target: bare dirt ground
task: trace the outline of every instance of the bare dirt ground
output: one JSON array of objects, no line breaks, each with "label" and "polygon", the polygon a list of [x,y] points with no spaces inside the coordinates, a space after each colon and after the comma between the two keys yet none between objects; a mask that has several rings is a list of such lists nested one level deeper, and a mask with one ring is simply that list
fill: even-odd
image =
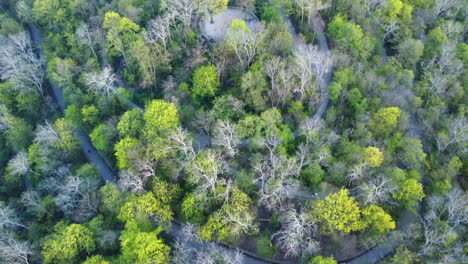
[{"label": "bare dirt ground", "polygon": [[246,21],[246,25],[251,31],[257,32],[263,29],[264,25],[260,22],[258,18],[252,14],[241,10],[236,8],[229,7],[228,9],[224,11],[213,16],[213,23],[211,23],[211,18],[208,13],[201,22],[200,27],[202,33],[207,39],[211,39],[216,42],[222,42],[229,27],[234,19],[241,19]]}]

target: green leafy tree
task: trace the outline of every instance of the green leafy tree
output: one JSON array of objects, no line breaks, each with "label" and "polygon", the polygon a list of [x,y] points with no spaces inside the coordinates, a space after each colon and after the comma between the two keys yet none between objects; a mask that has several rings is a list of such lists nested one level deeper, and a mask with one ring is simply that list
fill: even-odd
[{"label": "green leafy tree", "polygon": [[99,255],[95,255],[95,256],[90,257],[86,259],[83,263],[84,264],[111,264],[110,262],[105,260],[103,256]]},{"label": "green leafy tree", "polygon": [[142,112],[137,109],[133,109],[126,112],[122,115],[118,124],[117,125],[117,130],[119,131],[119,135],[122,137],[132,137],[137,138],[138,134],[139,135],[144,124]]},{"label": "green leafy tree", "polygon": [[130,168],[132,165],[132,161],[136,158],[138,158],[140,153],[142,150],[142,146],[140,141],[134,138],[126,137],[119,141],[115,146],[115,154],[117,161],[117,165],[119,169],[123,169]]},{"label": "green leafy tree", "polygon": [[175,129],[180,123],[178,113],[176,106],[172,103],[168,103],[163,100],[153,100],[146,106],[146,110],[144,114],[145,126],[144,130],[146,135],[148,139],[152,139],[158,136],[168,135],[167,134]]},{"label": "green leafy tree", "polygon": [[8,113],[3,116],[2,117],[0,112],[0,122],[2,122],[6,128],[3,132],[6,139],[6,144],[15,151],[18,152],[25,149],[30,143],[32,139],[32,127],[23,119],[12,115]]},{"label": "green leafy tree", "polygon": [[345,234],[363,229],[363,226],[361,220],[361,211],[354,197],[350,197],[348,189],[343,189],[338,192],[330,195],[321,200],[318,200],[315,204],[311,212],[312,218],[321,224],[321,230],[326,234],[331,234],[337,231],[339,231]]},{"label": "green leafy tree", "polygon": [[355,88],[351,90],[350,91],[348,95],[348,100],[350,104],[353,108],[356,114],[357,115],[361,115],[366,113],[368,104],[367,103],[367,99],[363,97],[359,89]]},{"label": "green leafy tree", "polygon": [[364,160],[369,166],[374,168],[379,167],[382,163],[384,159],[384,154],[378,148],[370,146],[370,147],[365,148],[364,151],[363,156],[364,154]]},{"label": "green leafy tree", "polygon": [[75,153],[77,152],[79,148],[78,141],[74,134],[70,122],[62,118],[55,120],[54,125],[59,136],[59,140],[56,142],[54,146],[58,149],[65,151],[69,153]]},{"label": "green leafy tree", "polygon": [[389,214],[385,212],[382,208],[376,205],[369,205],[362,210],[363,223],[367,228],[371,228],[376,230],[380,233],[384,233],[389,231],[395,229],[396,225],[395,222]]},{"label": "green leafy tree", "polygon": [[407,179],[401,184],[400,189],[400,190],[393,195],[393,198],[397,200],[402,206],[409,208],[417,205],[417,201],[421,201],[425,196],[422,184],[418,182],[414,179]]},{"label": "green leafy tree", "polygon": [[405,247],[402,246],[398,248],[395,253],[390,259],[389,263],[408,264],[413,264],[416,258],[416,253],[410,251]]},{"label": "green leafy tree", "polygon": [[362,28],[358,25],[350,22],[346,20],[344,16],[340,15],[336,15],[333,19],[328,26],[328,32],[330,37],[336,45],[338,49],[346,52],[356,57],[365,58],[369,56],[371,52],[372,48],[371,42],[369,38],[364,35]]},{"label": "green leafy tree", "polygon": [[380,108],[373,116],[371,124],[371,128],[376,135],[385,137],[389,135],[390,133],[394,131],[398,124],[399,119],[401,115],[401,110],[397,107],[388,107],[386,108]]},{"label": "green leafy tree", "polygon": [[94,239],[94,234],[87,228],[82,225],[74,224],[67,226],[62,221],[54,227],[54,233],[46,238],[42,249],[41,253],[44,258],[44,264],[51,263],[63,264],[78,263],[79,258],[84,254],[89,254],[94,251],[96,247]]},{"label": "green leafy tree", "polygon": [[90,133],[91,140],[94,146],[95,147],[100,150],[106,152],[110,151],[110,147],[112,146],[112,140],[115,135],[115,131],[114,129],[103,124],[100,124],[94,128],[91,134]]},{"label": "green leafy tree", "polygon": [[121,253],[120,260],[124,263],[147,264],[168,264],[170,260],[170,247],[163,242],[158,236],[162,229],[158,229],[148,232],[141,231],[138,227],[137,222],[131,221],[126,223],[125,228],[120,238],[121,244]]},{"label": "green leafy tree", "polygon": [[103,25],[102,27],[107,30],[107,50],[111,56],[116,56],[121,55],[128,64],[130,62],[127,54],[128,54],[130,50],[139,37],[138,33],[140,30],[140,26],[129,19],[125,17],[121,17],[118,13],[112,12],[107,12],[104,17]]},{"label": "green leafy tree", "polygon": [[255,215],[252,208],[253,204],[249,196],[238,189],[234,188],[228,201],[223,206],[220,211],[212,213],[206,223],[199,229],[199,237],[205,240],[217,239],[231,242],[235,241],[243,234],[254,234],[259,230],[255,222]]},{"label": "green leafy tree", "polygon": [[99,211],[110,219],[116,218],[119,213],[121,208],[125,202],[125,198],[124,194],[119,189],[116,184],[112,183],[107,183],[99,189],[100,201],[99,207]]},{"label": "green leafy tree", "polygon": [[309,261],[309,264],[337,264],[333,257],[329,257],[317,256],[313,258]]},{"label": "green leafy tree", "polygon": [[98,116],[99,114],[99,110],[93,105],[89,105],[84,107],[81,109],[82,122],[83,120],[84,124],[88,126],[88,127],[92,127],[96,125],[97,124],[99,120]]},{"label": "green leafy tree", "polygon": [[119,214],[118,218],[122,221],[127,223],[130,222],[136,222],[137,217],[147,218],[151,216],[159,225],[165,229],[169,229],[171,225],[171,221],[173,220],[173,215],[172,211],[168,202],[157,198],[152,192],[150,192],[139,196],[133,195],[127,198],[126,203],[122,207]]},{"label": "green leafy tree", "polygon": [[214,97],[220,85],[220,83],[216,67],[210,64],[208,65],[202,66],[196,69],[193,75],[192,84],[193,82],[192,90],[192,94],[197,97],[203,98],[207,98]]}]

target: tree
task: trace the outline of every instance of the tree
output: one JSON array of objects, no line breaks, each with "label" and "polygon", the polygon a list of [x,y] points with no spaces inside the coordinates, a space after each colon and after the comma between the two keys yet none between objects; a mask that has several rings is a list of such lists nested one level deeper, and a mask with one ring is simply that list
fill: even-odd
[{"label": "tree", "polygon": [[342,189],[338,192],[330,195],[316,202],[311,212],[313,218],[321,225],[320,227],[323,232],[327,234],[334,233],[335,231],[339,231],[345,234],[363,229],[363,226],[361,220],[361,211],[354,197],[349,197],[349,191],[346,189]]},{"label": "tree", "polygon": [[95,31],[90,31],[89,25],[85,23],[84,23],[77,27],[75,34],[76,34],[78,43],[82,45],[88,46],[92,53],[96,59],[97,61],[98,57],[96,53],[94,47],[98,42],[98,38],[97,34],[99,34]]},{"label": "tree", "polygon": [[141,151],[141,142],[138,140],[133,138],[127,137],[126,137],[121,140],[115,145],[115,154],[117,161],[117,165],[119,169],[125,169],[130,167],[133,163],[132,161],[138,158],[139,158]]},{"label": "tree", "polygon": [[368,37],[364,35],[364,33],[359,25],[346,21],[345,17],[341,15],[336,15],[333,19],[328,25],[328,32],[330,37],[336,45],[338,49],[354,56],[355,57],[365,58],[369,56],[372,48],[371,43]]},{"label": "tree", "polygon": [[279,247],[282,249],[286,256],[299,257],[305,257],[320,250],[319,242],[313,239],[317,228],[316,224],[312,221],[307,213],[303,210],[297,212],[291,209],[282,213],[280,219],[282,225],[281,230],[272,235],[272,239],[276,240]]},{"label": "tree", "polygon": [[379,167],[382,163],[384,159],[384,155],[378,148],[370,146],[364,149],[364,162],[366,162],[369,166],[374,168]]},{"label": "tree", "polygon": [[162,100],[153,100],[146,106],[146,110],[143,117],[145,121],[145,125],[144,132],[148,139],[151,139],[160,136],[166,135],[175,130],[175,129],[180,123],[178,114],[176,106],[172,103],[168,103]]},{"label": "tree", "polygon": [[133,195],[128,197],[126,202],[121,208],[118,217],[120,220],[126,223],[136,222],[138,217],[142,217],[146,218],[151,217],[161,228],[169,230],[173,219],[173,215],[172,211],[168,202],[157,198],[152,192],[150,192],[139,196]]},{"label": "tree", "polygon": [[14,82],[19,91],[35,92],[43,96],[43,89],[42,85],[44,77],[44,71],[42,67],[42,61],[34,55],[32,44],[29,36],[25,31],[17,34],[9,36],[7,40],[5,37],[0,37],[0,78],[3,80],[9,80]]},{"label": "tree", "polygon": [[365,226],[368,228],[375,229],[380,233],[384,233],[389,231],[395,229],[396,225],[395,222],[389,214],[384,211],[381,207],[374,205],[369,205],[362,210],[363,224]]},{"label": "tree", "polygon": [[11,206],[7,205],[6,205],[2,202],[0,202],[0,232],[3,232],[9,229],[12,230],[16,229],[20,227],[24,228],[28,228],[26,226],[22,224],[19,217],[16,212]]},{"label": "tree", "polygon": [[221,209],[209,216],[208,220],[200,229],[199,234],[201,239],[208,240],[215,238],[226,241],[236,241],[241,235],[246,234],[253,235],[259,230],[255,222],[255,215],[252,207],[253,205],[252,201],[249,196],[235,187],[229,192]]},{"label": "tree", "polygon": [[95,127],[90,135],[93,146],[100,150],[105,152],[109,151],[109,147],[112,145],[112,139],[114,135],[114,130],[111,128],[103,124],[101,124]]},{"label": "tree", "polygon": [[213,141],[214,145],[222,147],[225,153],[230,157],[234,157],[238,151],[238,145],[240,144],[240,140],[238,134],[236,130],[237,126],[226,120],[222,121],[218,121],[215,126],[215,133]]},{"label": "tree", "polygon": [[414,179],[406,179],[402,184],[399,191],[394,194],[393,196],[402,206],[407,207],[412,207],[416,205],[416,200],[417,200],[421,201],[425,196],[424,192],[423,191],[423,186]]},{"label": "tree", "polygon": [[41,253],[44,258],[44,263],[56,263],[60,264],[73,263],[77,263],[77,262],[82,254],[89,254],[95,250],[94,234],[89,229],[82,225],[76,224],[72,224],[68,226],[63,222],[59,222],[54,228],[54,232],[46,238]]},{"label": "tree", "polygon": [[117,125],[117,129],[119,132],[120,137],[132,137],[137,138],[141,131],[140,131],[144,124],[143,120],[143,116],[140,110],[136,109],[132,109],[132,110],[127,111],[122,115],[118,124]]},{"label": "tree", "polygon": [[364,205],[371,204],[385,204],[390,202],[391,198],[393,192],[397,190],[397,186],[386,177],[382,176],[378,176],[378,177],[370,180],[370,181],[359,186],[360,191],[361,189],[360,195],[364,201]]},{"label": "tree", "polygon": [[192,25],[192,20],[193,14],[198,7],[197,6],[197,1],[193,0],[173,0],[175,1],[170,1],[168,4],[168,8],[169,12],[173,14],[175,18],[181,21],[184,29],[186,35],[189,31]]},{"label": "tree", "polygon": [[99,189],[100,198],[100,204],[99,208],[100,212],[107,216],[111,219],[115,218],[119,213],[121,208],[125,202],[125,196],[118,188],[114,183],[107,183]]},{"label": "tree", "polygon": [[108,97],[117,92],[115,87],[116,77],[111,71],[110,67],[106,67],[99,73],[88,73],[84,76],[87,87],[88,85],[88,90]]},{"label": "tree", "polygon": [[199,196],[204,197],[208,194],[215,194],[218,186],[219,177],[223,172],[222,162],[219,156],[215,151],[209,149],[207,150],[200,151],[194,161],[186,168],[186,172],[189,176],[188,181],[196,185],[196,194]]},{"label": "tree", "polygon": [[7,172],[12,175],[15,176],[25,176],[29,173],[36,173],[30,168],[29,163],[29,161],[26,153],[22,152],[20,152],[15,155],[15,157],[11,159],[8,163],[7,168]]},{"label": "tree", "polygon": [[324,257],[319,255],[313,258],[309,261],[309,264],[337,264],[333,257]]},{"label": "tree", "polygon": [[416,63],[420,60],[423,54],[424,49],[424,45],[421,40],[407,39],[405,41],[400,44],[399,44],[397,48],[398,52],[397,58],[401,61],[403,66],[407,68],[413,68]]},{"label": "tree", "polygon": [[162,229],[158,229],[148,232],[140,231],[136,222],[132,221],[126,223],[125,228],[120,238],[121,244],[121,249],[122,253],[120,257],[123,263],[148,264],[146,263],[163,264],[169,263],[170,257],[170,247],[164,244],[163,240],[158,237],[158,236]]},{"label": "tree", "polygon": [[118,13],[112,12],[107,12],[104,17],[103,28],[107,30],[107,48],[110,55],[113,56],[121,55],[124,59],[128,66],[129,62],[127,54],[136,40],[138,39],[138,32],[140,31],[140,27],[132,21],[125,17],[121,17]]},{"label": "tree", "polygon": [[85,264],[110,264],[110,262],[106,261],[103,256],[99,255],[94,255],[96,256],[89,257],[82,263]]},{"label": "tree", "polygon": [[218,73],[216,67],[210,64],[208,65],[202,66],[196,69],[193,75],[192,84],[193,82],[192,92],[194,96],[204,98],[210,98],[214,97],[220,85],[220,82],[218,77]]},{"label": "tree", "polygon": [[253,62],[256,55],[262,51],[262,44],[264,37],[263,31],[257,32],[252,32],[246,25],[244,20],[234,19],[231,24],[225,36],[224,41],[229,48],[233,51],[242,69],[246,69]]},{"label": "tree", "polygon": [[209,12],[211,20],[211,23],[214,23],[213,19],[213,15],[216,13],[219,13],[223,11],[227,8],[228,4],[228,0],[197,0],[197,1],[203,12],[206,10]]},{"label": "tree", "polygon": [[397,107],[388,107],[386,108],[380,108],[373,116],[371,124],[371,127],[377,136],[381,136],[386,137],[397,127],[398,121],[401,115],[401,110]]},{"label": "tree", "polygon": [[28,257],[30,255],[34,252],[30,248],[30,243],[27,241],[20,241],[14,238],[14,234],[7,232],[9,233],[0,233],[0,261],[7,263],[25,264],[29,264]]}]

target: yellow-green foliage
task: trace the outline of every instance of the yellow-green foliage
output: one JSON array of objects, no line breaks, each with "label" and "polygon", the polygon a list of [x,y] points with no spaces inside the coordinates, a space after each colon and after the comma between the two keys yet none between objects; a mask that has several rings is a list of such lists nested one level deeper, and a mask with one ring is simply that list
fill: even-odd
[{"label": "yellow-green foliage", "polygon": [[322,231],[327,234],[339,231],[346,234],[353,231],[357,231],[363,229],[361,221],[360,209],[354,197],[350,197],[348,189],[343,189],[338,192],[330,195],[321,200],[317,201],[311,213],[314,220],[321,224]]},{"label": "yellow-green foliage", "polygon": [[379,167],[382,163],[384,159],[384,154],[378,148],[370,146],[364,149],[364,159],[365,161],[369,166],[374,168]]}]

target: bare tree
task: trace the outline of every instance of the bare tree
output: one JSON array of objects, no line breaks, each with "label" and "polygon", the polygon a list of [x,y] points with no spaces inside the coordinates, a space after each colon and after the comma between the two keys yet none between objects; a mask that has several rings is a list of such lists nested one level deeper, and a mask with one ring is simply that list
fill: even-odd
[{"label": "bare tree", "polygon": [[436,135],[436,139],[437,145],[439,152],[444,152],[449,146],[454,144],[458,144],[463,149],[462,153],[466,151],[464,146],[468,143],[468,122],[466,118],[460,117],[462,118],[454,118],[450,120],[449,126],[446,133],[440,133]]},{"label": "bare tree", "polygon": [[35,133],[34,142],[40,143],[41,145],[50,146],[51,146],[60,139],[59,135],[58,133],[50,122],[46,120],[44,124],[42,124],[38,125],[36,130]]},{"label": "bare tree", "polygon": [[8,162],[7,169],[9,173],[15,176],[24,176],[28,174],[29,173],[31,173],[38,174],[32,170],[29,165],[29,161],[26,153],[22,152],[19,152]]},{"label": "bare tree", "polygon": [[457,13],[458,10],[463,7],[465,3],[462,2],[464,1],[456,0],[435,0],[432,13],[431,23],[433,23],[438,19],[447,16],[451,16]]},{"label": "bare tree", "polygon": [[88,192],[90,193],[85,193],[82,197],[78,202],[78,205],[73,216],[73,218],[75,221],[80,223],[85,222],[89,220],[97,214],[97,210],[99,205],[99,199],[96,192]]},{"label": "bare tree", "polygon": [[98,59],[98,57],[95,52],[94,47],[94,46],[97,42],[94,32],[90,31],[89,25],[85,23],[83,23],[76,29],[76,33],[78,43],[82,45],[88,46],[92,52],[95,58]]},{"label": "bare tree", "polygon": [[77,209],[81,206],[80,204],[83,200],[86,195],[97,190],[99,183],[97,180],[92,179],[78,176],[74,175],[69,175],[71,176],[66,177],[64,182],[60,184],[56,187],[58,193],[56,197],[54,198],[54,202],[57,204],[64,214],[72,218],[77,211]]},{"label": "bare tree", "polygon": [[400,28],[400,27],[397,20],[396,19],[392,19],[386,26],[384,30],[383,41],[387,41],[390,36]]},{"label": "bare tree", "polygon": [[118,184],[121,189],[126,190],[133,192],[141,193],[146,192],[144,188],[147,180],[149,178],[132,170],[123,170],[119,172],[119,177]]},{"label": "bare tree", "polygon": [[171,38],[171,26],[174,22],[174,14],[169,13],[167,15],[151,20],[148,28],[144,35],[145,42],[155,44],[160,44],[166,51],[167,45]]},{"label": "bare tree", "polygon": [[0,231],[3,231],[8,229],[13,230],[19,227],[26,228],[27,230],[27,227],[21,223],[20,219],[16,212],[12,207],[5,205],[2,203],[0,203]]},{"label": "bare tree", "polygon": [[253,61],[256,55],[262,51],[262,44],[264,37],[263,31],[255,32],[241,28],[237,28],[235,29],[229,29],[225,36],[225,42],[233,51],[242,69],[246,69]]},{"label": "bare tree", "polygon": [[258,162],[253,166],[257,174],[257,179],[254,181],[258,184],[260,197],[259,202],[268,209],[279,209],[287,199],[293,198],[299,188],[299,184],[295,177],[299,176],[300,170],[298,166],[298,161],[294,158],[289,158],[284,155],[279,155],[275,154],[275,150],[279,143],[279,141],[274,139],[269,139],[266,144],[269,151],[269,155],[265,160]]},{"label": "bare tree", "polygon": [[0,262],[5,263],[25,264],[29,264],[28,255],[31,255],[33,253],[30,247],[30,243],[27,241],[20,241],[16,239],[12,233],[6,232],[8,233],[0,233]]},{"label": "bare tree", "polygon": [[[293,91],[299,96],[299,100],[303,101],[306,94],[312,94],[317,93],[315,89],[321,85],[326,85],[321,83],[326,73],[330,70],[333,65],[332,57],[330,52],[321,50],[316,46],[303,44],[298,46],[294,53],[295,55],[295,65],[294,70],[295,74],[299,80],[299,86]],[[312,81],[315,74],[315,78],[313,84]]]},{"label": "bare tree", "polygon": [[193,147],[192,141],[189,137],[189,133],[186,130],[179,126],[170,136],[171,143],[170,148],[176,152],[175,160],[179,163],[179,168],[176,173],[176,178],[180,176],[180,174],[186,167],[190,163],[195,159],[196,155],[195,151]]},{"label": "bare tree", "polygon": [[194,13],[197,9],[198,8],[197,1],[191,0],[173,0],[168,3],[168,11],[174,14],[174,16],[177,20],[181,21],[184,29],[184,33],[186,34],[190,29],[192,25],[192,18],[194,14]]},{"label": "bare tree", "polygon": [[217,185],[219,181],[219,177],[223,172],[222,160],[220,160],[219,154],[209,148],[207,151],[203,151],[198,153],[197,158],[193,162],[189,164],[186,169],[186,173],[190,175],[189,180],[193,183],[197,185],[196,193],[202,197],[206,197],[207,193],[216,194]]},{"label": "bare tree", "polygon": [[42,61],[34,54],[31,40],[28,34],[23,32],[17,34],[8,36],[8,38],[0,37],[0,78],[4,80],[9,80],[14,82],[18,89],[39,93],[42,97],[43,93],[43,89],[42,85],[44,76],[44,71],[42,67]]},{"label": "bare tree", "polygon": [[231,123],[227,120],[222,120],[224,121],[219,120],[215,125],[213,145],[219,146],[223,148],[229,157],[234,157],[238,151],[237,147],[240,143],[240,140],[236,132],[236,125]]},{"label": "bare tree", "polygon": [[265,63],[265,70],[270,79],[271,86],[271,90],[269,92],[270,99],[274,107],[278,107],[279,106],[283,107],[293,91],[293,87],[295,86],[294,77],[294,68],[281,58],[279,57],[275,57]]},{"label": "bare tree", "polygon": [[26,211],[36,214],[38,213],[43,214],[48,213],[46,209],[43,205],[42,203],[42,199],[39,193],[35,191],[26,191],[22,193],[20,202],[26,209]]},{"label": "bare tree", "polygon": [[378,177],[371,180],[367,183],[363,184],[359,187],[361,191],[360,194],[364,201],[364,205],[371,204],[375,204],[379,203],[383,204],[391,201],[391,197],[394,191],[396,191],[396,186],[386,178],[383,175]]},{"label": "bare tree", "polygon": [[87,86],[90,91],[96,92],[102,95],[109,96],[116,92],[116,85],[115,87],[116,78],[115,74],[111,71],[110,67],[105,67],[101,72],[97,73],[89,73],[85,74],[85,81]]},{"label": "bare tree", "polygon": [[300,210],[300,213],[293,209],[291,209],[281,213],[281,219],[280,219],[282,226],[279,231],[272,235],[272,237],[285,254],[286,256],[293,257],[302,257],[310,255],[320,250],[319,242],[313,239],[313,235],[316,233],[317,227],[315,223],[310,221],[310,217],[304,210]]},{"label": "bare tree", "polygon": [[366,16],[368,17],[372,14],[373,14],[375,10],[383,8],[386,8],[388,4],[386,0],[364,0],[364,6],[366,10]]},{"label": "bare tree", "polygon": [[368,165],[364,162],[360,162],[352,166],[347,175],[350,184],[353,182],[357,181],[367,174]]}]

